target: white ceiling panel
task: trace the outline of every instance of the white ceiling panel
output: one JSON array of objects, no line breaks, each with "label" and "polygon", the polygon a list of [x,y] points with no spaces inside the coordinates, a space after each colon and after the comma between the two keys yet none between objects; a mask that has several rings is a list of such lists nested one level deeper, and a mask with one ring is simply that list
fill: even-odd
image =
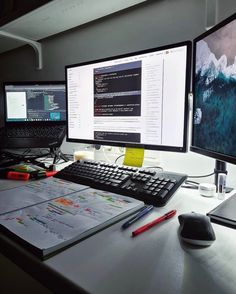
[{"label": "white ceiling panel", "polygon": [[7,24],[0,27],[0,30],[16,35],[33,40],[39,40],[75,27],[124,9],[146,1],[144,0],[55,0],[46,4]]}]

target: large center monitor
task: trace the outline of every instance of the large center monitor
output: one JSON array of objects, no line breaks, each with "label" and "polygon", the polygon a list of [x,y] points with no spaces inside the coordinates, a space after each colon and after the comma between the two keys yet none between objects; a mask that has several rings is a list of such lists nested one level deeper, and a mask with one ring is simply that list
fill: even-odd
[{"label": "large center monitor", "polygon": [[142,147],[147,149],[185,152],[187,143],[188,96],[190,79],[191,42],[185,42],[109,58],[66,66],[67,108],[67,122],[68,128],[67,141],[74,142],[131,147]]},{"label": "large center monitor", "polygon": [[225,167],[225,162],[236,164],[236,70],[236,13],[198,37],[194,41],[193,52],[193,95],[194,99],[193,108],[192,145],[190,149],[195,152],[212,157],[217,159],[216,171],[226,172]]}]

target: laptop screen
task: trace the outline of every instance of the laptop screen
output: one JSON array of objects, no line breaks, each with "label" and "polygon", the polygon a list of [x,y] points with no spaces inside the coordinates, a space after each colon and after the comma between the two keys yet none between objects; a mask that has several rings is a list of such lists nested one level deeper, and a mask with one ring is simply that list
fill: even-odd
[{"label": "laptop screen", "polygon": [[4,83],[5,108],[6,106],[5,116],[6,122],[66,122],[66,107],[65,82],[30,82],[28,83]]}]

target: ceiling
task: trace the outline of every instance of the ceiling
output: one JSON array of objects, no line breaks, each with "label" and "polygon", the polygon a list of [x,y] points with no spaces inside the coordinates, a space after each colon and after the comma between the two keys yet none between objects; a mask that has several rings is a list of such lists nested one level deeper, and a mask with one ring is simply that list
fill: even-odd
[{"label": "ceiling", "polygon": [[[56,34],[108,15],[144,2],[146,0],[56,0],[52,1],[42,0],[0,0],[0,54],[26,44],[25,43],[24,38],[34,41],[37,41]],[[6,38],[5,34],[11,35]]]},{"label": "ceiling", "polygon": [[19,0],[0,0],[0,26],[1,26],[35,9],[45,4],[51,0]]}]

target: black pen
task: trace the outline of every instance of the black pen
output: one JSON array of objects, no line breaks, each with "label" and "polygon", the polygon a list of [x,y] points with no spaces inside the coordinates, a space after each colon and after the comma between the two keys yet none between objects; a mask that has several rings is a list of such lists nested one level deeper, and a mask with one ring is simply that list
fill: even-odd
[{"label": "black pen", "polygon": [[150,206],[146,206],[138,212],[135,216],[131,218],[126,222],[122,225],[122,229],[126,229],[127,228],[132,224],[144,216],[148,213],[153,209],[153,205],[148,205]]}]

